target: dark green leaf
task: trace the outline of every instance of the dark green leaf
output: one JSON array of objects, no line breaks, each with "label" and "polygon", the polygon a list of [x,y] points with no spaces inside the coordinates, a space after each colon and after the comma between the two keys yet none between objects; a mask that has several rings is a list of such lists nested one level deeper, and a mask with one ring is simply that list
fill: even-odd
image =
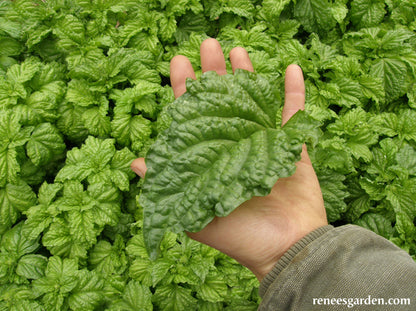
[{"label": "dark green leaf", "polygon": [[187,92],[169,107],[169,113],[173,121],[168,129],[162,134],[148,152],[146,162],[148,170],[139,203],[144,207],[144,231],[145,241],[152,258],[156,256],[157,250],[164,233],[168,229],[178,232],[185,230],[198,231],[207,225],[215,216],[226,216],[239,205],[253,196],[263,196],[268,194],[278,178],[290,176],[295,170],[295,162],[299,159],[302,142],[305,137],[299,129],[306,127],[313,128],[304,114],[299,113],[282,129],[276,126],[276,114],[280,105],[271,87],[263,77],[241,70],[232,75],[219,76],[214,72],[209,72],[203,75],[200,82],[188,80]]}]

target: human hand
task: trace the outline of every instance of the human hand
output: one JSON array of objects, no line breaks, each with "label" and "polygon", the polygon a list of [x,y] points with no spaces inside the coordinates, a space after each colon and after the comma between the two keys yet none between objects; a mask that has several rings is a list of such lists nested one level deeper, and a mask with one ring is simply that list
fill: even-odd
[{"label": "human hand", "polygon": [[[304,144],[300,162],[296,163],[297,169],[295,174],[289,177],[279,179],[272,189],[269,195],[262,197],[254,197],[242,204],[226,217],[215,217],[210,224],[200,231],[195,233],[187,232],[189,237],[213,247],[232,257],[250,269],[260,281],[268,273],[283,254],[300,239],[315,229],[327,224],[326,214],[319,183]],[[285,102],[282,115],[282,123],[287,122],[294,113],[300,109],[304,109],[305,97],[305,90],[303,76],[300,67],[291,64],[286,70],[285,83]],[[226,74],[226,67],[223,53],[217,39],[207,39],[201,45],[201,58],[202,72],[215,71],[219,74]],[[190,62],[185,56],[174,56],[171,62],[171,84],[176,98],[186,92],[186,78],[196,78]],[[230,58],[233,71],[238,68],[253,71],[253,67],[247,53],[243,48],[237,47],[230,52]],[[145,158],[137,158],[131,165],[132,169],[143,178],[146,171]]]}]

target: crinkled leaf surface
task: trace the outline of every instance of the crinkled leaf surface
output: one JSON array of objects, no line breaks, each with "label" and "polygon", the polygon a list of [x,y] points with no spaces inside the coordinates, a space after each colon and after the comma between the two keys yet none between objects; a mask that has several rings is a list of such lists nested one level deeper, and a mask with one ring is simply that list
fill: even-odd
[{"label": "crinkled leaf surface", "polygon": [[147,154],[146,163],[148,169],[140,200],[144,210],[144,239],[151,258],[156,258],[159,244],[166,230],[180,232],[184,230],[195,232],[201,230],[216,216],[226,216],[242,203],[254,196],[264,196],[268,194],[278,178],[290,176],[296,171],[295,163],[300,157],[302,142],[302,134],[295,128],[308,120],[301,112],[283,128],[276,126],[276,115],[280,104],[270,84],[261,76],[238,69],[234,75],[219,76],[214,72],[206,72],[199,81],[187,80],[187,92],[170,105],[167,112],[173,120],[169,128],[160,135]]}]

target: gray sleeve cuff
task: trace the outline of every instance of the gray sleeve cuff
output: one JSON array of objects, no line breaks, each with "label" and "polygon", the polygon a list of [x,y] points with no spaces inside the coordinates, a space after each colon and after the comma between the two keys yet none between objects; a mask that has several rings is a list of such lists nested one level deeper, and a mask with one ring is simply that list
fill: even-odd
[{"label": "gray sleeve cuff", "polygon": [[[307,235],[290,248],[261,282],[259,291],[262,301],[258,310],[322,310],[323,306],[316,304],[316,299],[323,298],[331,299],[362,298],[370,297],[383,299],[387,301],[391,298],[406,298],[412,303],[401,307],[404,310],[414,310],[414,302],[416,298],[416,263],[411,256],[388,240],[373,232],[355,225],[345,225],[337,227],[327,226],[319,228]],[[325,306],[330,310],[349,310],[346,305]],[[380,306],[362,305],[359,310],[381,310]],[[382,310],[396,310],[397,306],[382,305]]]},{"label": "gray sleeve cuff", "polygon": [[316,229],[308,234],[296,243],[281,257],[272,270],[263,279],[260,284],[259,293],[260,297],[263,297],[267,290],[271,283],[272,284],[279,274],[282,271],[288,266],[293,259],[302,249],[325,233],[334,228],[332,225],[327,225]]}]

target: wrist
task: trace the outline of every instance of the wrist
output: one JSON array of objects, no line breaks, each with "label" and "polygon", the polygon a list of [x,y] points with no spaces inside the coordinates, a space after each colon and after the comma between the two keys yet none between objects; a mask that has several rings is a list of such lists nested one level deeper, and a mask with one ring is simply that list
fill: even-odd
[{"label": "wrist", "polygon": [[[334,228],[332,225],[325,224],[325,225],[319,227],[308,233],[292,245],[282,254],[278,258],[273,264],[269,264],[267,268],[265,267],[255,273],[253,270],[253,272],[261,283],[260,294],[262,293],[262,288],[267,288],[269,283],[273,281],[281,271],[282,271],[287,267],[297,254],[303,250],[306,246],[324,234],[328,231]],[[258,272],[259,276],[256,274]]]}]

